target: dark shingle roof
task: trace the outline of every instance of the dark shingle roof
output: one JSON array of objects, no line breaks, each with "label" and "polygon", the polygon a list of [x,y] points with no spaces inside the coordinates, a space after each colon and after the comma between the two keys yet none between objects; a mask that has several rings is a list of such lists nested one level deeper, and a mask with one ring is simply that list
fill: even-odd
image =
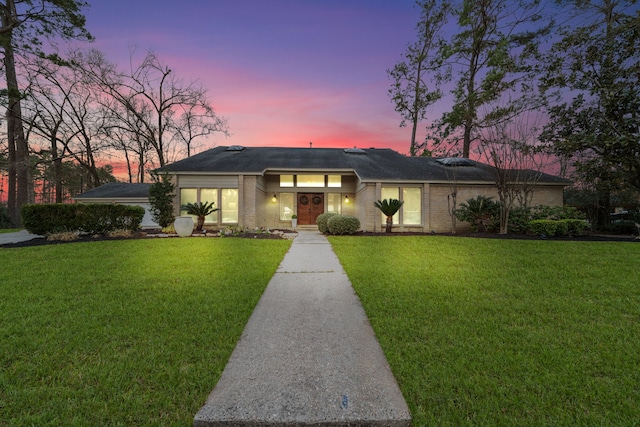
[{"label": "dark shingle roof", "polygon": [[[461,181],[493,181],[490,166],[472,161],[473,166],[448,166],[434,158],[422,157],[406,157],[390,149],[361,149],[319,148],[244,147],[234,146],[232,150],[224,146],[220,146],[160,168],[158,172],[187,173],[248,174],[262,175],[269,171],[353,171],[364,181],[412,181],[447,182],[454,179]],[[539,182],[544,182],[568,185],[570,181],[544,173]]]},{"label": "dark shingle roof", "polygon": [[146,183],[133,183],[111,182],[90,190],[74,197],[74,199],[96,199],[119,198],[145,198],[149,196],[149,190],[152,184]]}]

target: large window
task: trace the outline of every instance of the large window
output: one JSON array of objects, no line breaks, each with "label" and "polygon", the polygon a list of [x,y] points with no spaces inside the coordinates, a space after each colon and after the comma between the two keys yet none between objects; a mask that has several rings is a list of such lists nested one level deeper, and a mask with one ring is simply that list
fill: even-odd
[{"label": "large window", "polygon": [[221,204],[220,202],[222,223],[238,223],[238,189],[221,189]]},{"label": "large window", "polygon": [[198,188],[180,188],[180,205],[181,203],[180,215],[186,215],[186,211],[182,207],[189,203],[197,203],[214,202],[214,208],[219,208],[219,210],[205,217],[205,224],[216,224],[221,221],[223,223],[238,223],[238,189]]},{"label": "large window", "polygon": [[292,219],[294,204],[294,193],[280,193],[279,201],[280,205],[279,209],[280,213],[280,220],[287,221]]},{"label": "large window", "polygon": [[[218,201],[218,189],[202,188],[200,191],[200,201],[203,203],[207,202],[209,203],[214,202],[214,208],[219,208]],[[205,223],[218,223],[218,211],[216,211],[211,214],[205,217]]]},{"label": "large window", "polygon": [[327,212],[333,212],[338,214],[342,214],[341,203],[341,194],[337,193],[328,193],[326,198]]},{"label": "large window", "polygon": [[307,187],[320,188],[325,186],[325,175],[297,175],[297,180],[296,187]]},{"label": "large window", "polygon": [[403,199],[404,203],[402,207],[402,223],[406,225],[420,225],[422,221],[421,220],[421,189],[414,187],[405,187],[403,190]]},{"label": "large window", "polygon": [[[421,189],[417,187],[382,187],[381,192],[381,199],[398,199],[404,202],[400,210],[393,217],[393,224],[414,225],[420,225],[422,222],[421,218],[422,214],[421,209],[422,205],[421,200]],[[386,217],[382,213],[382,224],[386,223]]]},{"label": "large window", "polygon": [[294,187],[294,175],[280,175],[280,187]]},{"label": "large window", "polygon": [[327,178],[327,183],[328,187],[335,188],[340,188],[342,185],[342,179],[341,175],[328,175]]}]

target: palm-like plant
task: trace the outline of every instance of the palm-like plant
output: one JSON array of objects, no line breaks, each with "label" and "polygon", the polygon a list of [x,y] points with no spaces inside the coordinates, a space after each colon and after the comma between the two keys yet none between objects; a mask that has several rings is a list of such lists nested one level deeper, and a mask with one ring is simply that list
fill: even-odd
[{"label": "palm-like plant", "polygon": [[375,207],[377,207],[386,217],[386,227],[385,232],[388,233],[392,232],[393,217],[400,209],[404,202],[397,199],[385,199],[374,202]]},{"label": "palm-like plant", "polygon": [[219,209],[213,207],[216,202],[203,202],[198,202],[194,203],[188,203],[182,206],[182,210],[185,210],[188,215],[192,215],[197,216],[196,231],[201,231],[203,227],[205,218],[208,215],[219,210]]}]

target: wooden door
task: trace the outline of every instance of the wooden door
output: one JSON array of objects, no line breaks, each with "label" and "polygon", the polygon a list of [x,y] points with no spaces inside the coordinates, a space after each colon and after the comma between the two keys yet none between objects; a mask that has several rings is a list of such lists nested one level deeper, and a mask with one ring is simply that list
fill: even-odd
[{"label": "wooden door", "polygon": [[324,212],[324,193],[298,193],[297,204],[298,225],[315,225],[317,217]]}]

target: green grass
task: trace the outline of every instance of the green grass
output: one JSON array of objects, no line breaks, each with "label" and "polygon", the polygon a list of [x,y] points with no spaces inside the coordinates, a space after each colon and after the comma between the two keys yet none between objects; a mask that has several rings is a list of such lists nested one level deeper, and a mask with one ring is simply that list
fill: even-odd
[{"label": "green grass", "polygon": [[424,236],[420,237],[330,237],[331,242],[364,306],[412,413],[415,426],[444,425],[532,426],[619,425],[639,425],[640,415],[640,243],[624,243],[537,241],[515,241]]},{"label": "green grass", "polygon": [[0,249],[0,425],[22,426],[59,425],[69,426],[108,425],[191,425],[194,416],[216,383],[254,307],[290,244],[282,240],[218,239],[156,239],[65,244],[17,249]]}]

